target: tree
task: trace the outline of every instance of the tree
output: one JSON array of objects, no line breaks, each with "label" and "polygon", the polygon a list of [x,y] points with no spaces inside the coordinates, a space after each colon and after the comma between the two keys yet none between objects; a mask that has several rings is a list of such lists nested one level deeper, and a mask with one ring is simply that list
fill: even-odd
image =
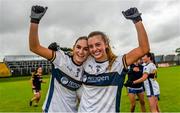
[{"label": "tree", "polygon": [[179,55],[180,55],[180,48],[178,48],[174,51]]},{"label": "tree", "polygon": [[178,48],[174,51],[177,53],[178,61],[178,65],[180,65],[180,48]]}]

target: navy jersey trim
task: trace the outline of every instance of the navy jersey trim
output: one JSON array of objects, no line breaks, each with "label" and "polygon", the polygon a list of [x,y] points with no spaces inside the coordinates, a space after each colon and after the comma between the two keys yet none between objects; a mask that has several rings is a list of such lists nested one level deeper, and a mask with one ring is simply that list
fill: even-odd
[{"label": "navy jersey trim", "polygon": [[126,69],[123,69],[120,75],[118,72],[112,72],[95,75],[93,74],[89,74],[86,72],[84,72],[83,80],[83,84],[87,85],[96,86],[118,86],[117,89],[116,97],[115,110],[116,112],[120,112],[121,95],[122,89],[124,82],[126,73],[127,73]]},{"label": "navy jersey trim", "polygon": [[122,60],[124,68],[127,69],[128,67],[126,60],[126,54],[124,54]]},{"label": "navy jersey trim", "polygon": [[117,90],[116,101],[116,113],[119,113],[120,111],[120,110],[121,96],[123,84],[124,84],[126,74],[124,73],[126,73],[125,69],[124,69],[121,75],[122,76],[121,83],[119,80],[120,83]]},{"label": "navy jersey trim", "polygon": [[52,73],[53,75],[60,84],[70,90],[75,91],[81,87],[82,83],[81,81],[78,81],[72,78],[60,70],[58,69],[52,69]]},{"label": "navy jersey trim", "polygon": [[154,95],[153,87],[151,82],[149,77],[148,79],[150,91],[150,95]]},{"label": "navy jersey trim", "polygon": [[150,73],[149,75],[148,73],[148,78],[150,78],[154,79],[155,78],[155,74],[154,73]]},{"label": "navy jersey trim", "polygon": [[69,56],[68,54],[66,55],[70,57],[70,58],[75,65],[77,66],[81,66],[83,63],[82,64],[78,64],[74,61],[73,56]]},{"label": "navy jersey trim", "polygon": [[54,76],[52,75],[51,81],[50,88],[47,101],[46,104],[44,112],[47,113],[49,109],[52,98],[54,91]]},{"label": "navy jersey trim", "polygon": [[116,98],[116,113],[119,113],[120,111],[120,106],[121,94],[121,89],[123,89],[118,86]]},{"label": "navy jersey trim", "polygon": [[96,63],[103,63],[109,61],[107,60],[101,61],[97,61],[95,60]]},{"label": "navy jersey trim", "polygon": [[125,69],[123,69],[123,70],[120,75],[118,72],[112,72],[95,75],[93,74],[89,74],[86,72],[84,72],[83,79],[83,84],[87,85],[98,86],[121,86],[121,85],[123,86],[124,81],[124,77],[126,73]]},{"label": "navy jersey trim", "polygon": [[53,62],[55,60],[56,56],[56,52],[54,51],[52,51],[52,57],[49,59],[47,59],[51,62]]}]

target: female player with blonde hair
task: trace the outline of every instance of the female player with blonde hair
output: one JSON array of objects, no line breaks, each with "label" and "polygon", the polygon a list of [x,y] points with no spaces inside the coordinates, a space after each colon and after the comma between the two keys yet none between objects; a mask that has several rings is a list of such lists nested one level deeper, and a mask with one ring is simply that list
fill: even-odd
[{"label": "female player with blonde hair", "polygon": [[134,23],[137,31],[138,37],[139,46],[126,54],[122,56],[117,56],[113,53],[109,44],[109,40],[105,33],[98,31],[91,32],[88,36],[88,45],[91,56],[87,60],[84,65],[85,73],[84,71],[83,80],[83,90],[79,108],[79,112],[100,112],[104,113],[111,112],[115,113],[116,112],[120,112],[120,104],[121,90],[123,86],[125,74],[125,68],[144,55],[148,52],[149,52],[149,47],[148,38],[146,32],[142,23],[141,15],[142,14],[138,12],[137,8],[131,8],[122,13],[125,17],[125,18],[133,20]]}]

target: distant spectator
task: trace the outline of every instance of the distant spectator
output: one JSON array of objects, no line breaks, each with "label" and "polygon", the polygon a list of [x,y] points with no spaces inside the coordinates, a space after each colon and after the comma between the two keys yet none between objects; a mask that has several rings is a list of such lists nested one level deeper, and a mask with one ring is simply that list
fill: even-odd
[{"label": "distant spectator", "polygon": [[41,91],[40,93],[41,87],[41,83],[45,83],[46,82],[42,80],[42,67],[38,67],[37,71],[36,69],[35,72],[32,73],[31,81],[32,87],[32,89],[34,94],[29,103],[29,104],[31,107],[34,101],[35,101],[34,106],[37,107],[38,105],[38,103],[41,97]]}]

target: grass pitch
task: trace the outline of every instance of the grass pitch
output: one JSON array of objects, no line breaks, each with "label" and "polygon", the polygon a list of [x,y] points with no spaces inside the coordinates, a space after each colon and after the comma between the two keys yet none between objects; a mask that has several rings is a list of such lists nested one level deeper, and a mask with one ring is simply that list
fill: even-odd
[{"label": "grass pitch", "polygon": [[39,105],[38,107],[31,107],[29,106],[29,102],[33,95],[32,89],[31,88],[30,77],[15,77],[13,78],[0,78],[0,112],[39,112],[43,111],[41,109],[43,104],[44,98],[45,100],[46,93],[48,89],[49,83],[49,77],[44,77],[44,80],[46,81],[45,85],[44,83],[40,86],[42,86],[42,92],[41,90],[42,95],[40,100]]},{"label": "grass pitch", "polygon": [[[42,84],[42,96],[38,107],[30,107],[29,105],[29,101],[33,95],[31,88],[30,79],[30,77],[24,77],[4,78],[0,78],[0,112],[42,112],[41,108],[43,104],[49,84],[49,76],[44,76],[44,80],[47,82],[44,84]],[[158,68],[158,81],[160,85],[160,91],[161,91],[159,104],[162,112],[180,112],[180,94],[179,96],[180,90],[180,66],[176,67],[162,68]],[[122,89],[121,104],[121,111],[124,112],[129,112],[130,108],[129,100],[127,94],[126,89],[124,88]],[[138,102],[137,100],[135,112],[140,112],[139,100]],[[146,103],[146,107],[147,111],[149,111],[148,102],[147,103],[147,99],[145,96]]]},{"label": "grass pitch", "polygon": [[[158,78],[157,80],[160,86],[160,99],[159,103],[160,109],[162,112],[180,112],[180,94],[179,96],[180,90],[180,66],[176,66],[178,67],[161,68],[158,68]],[[125,112],[129,112],[130,110],[130,103],[128,98],[126,89],[124,87],[123,89],[123,93],[121,97],[121,111]],[[140,112],[140,108],[139,101],[136,101],[136,112]],[[146,103],[146,111],[149,112],[149,107],[146,95],[145,97]]]}]

